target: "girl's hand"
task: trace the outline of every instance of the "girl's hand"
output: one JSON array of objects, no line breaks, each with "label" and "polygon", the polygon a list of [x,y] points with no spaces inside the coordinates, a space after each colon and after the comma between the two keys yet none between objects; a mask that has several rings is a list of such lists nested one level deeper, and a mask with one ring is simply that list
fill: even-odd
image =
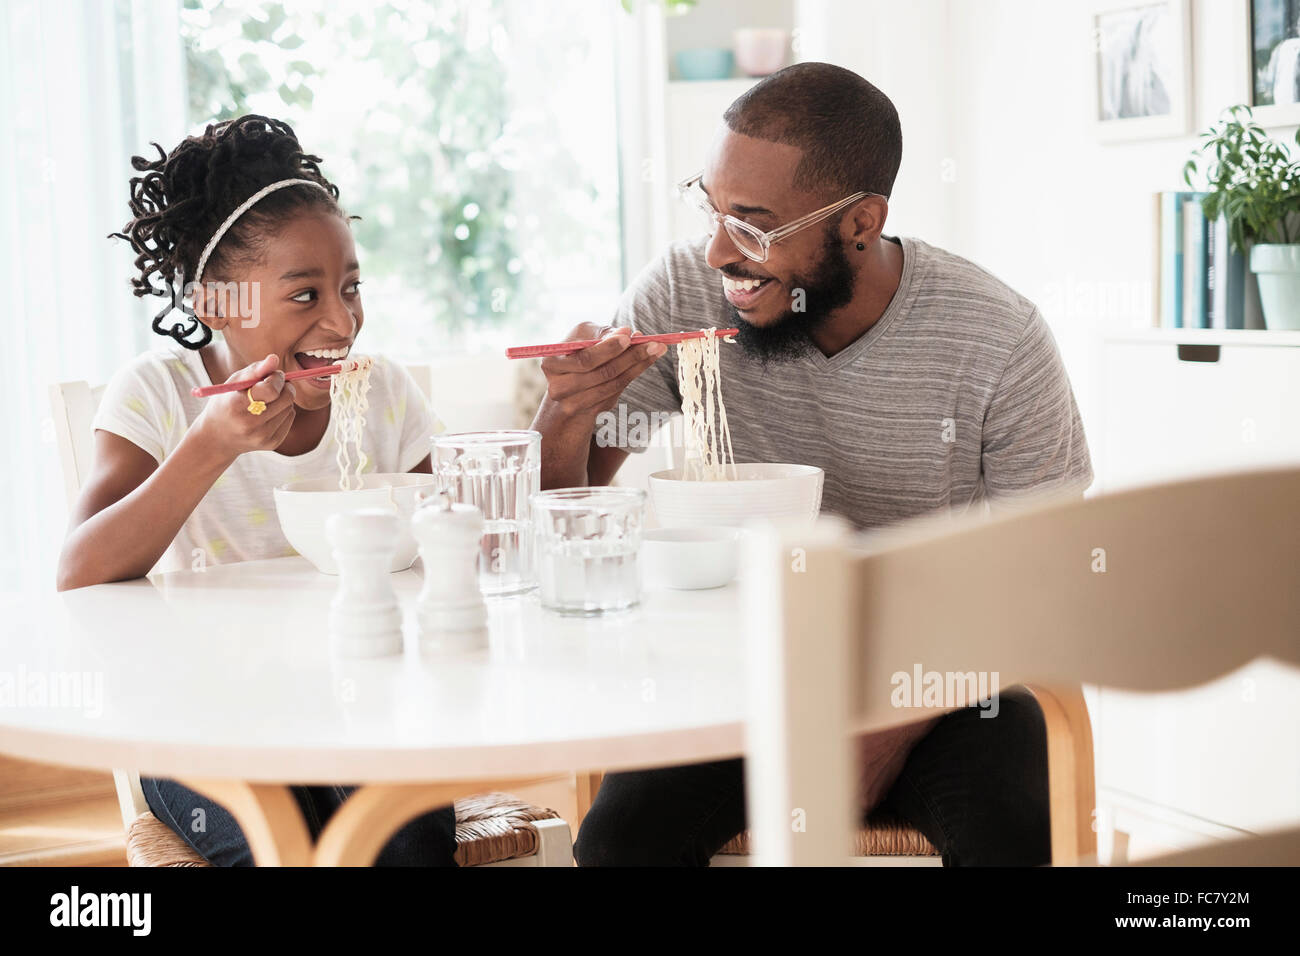
[{"label": "girl's hand", "polygon": [[[211,397],[196,424],[206,446],[222,452],[232,460],[247,451],[275,449],[283,442],[295,420],[294,384],[285,381],[284,374],[278,367],[278,356],[271,354],[261,361],[236,371],[226,382],[255,378],[260,379],[251,389]],[[250,399],[266,402],[265,410],[258,416],[249,411]]]}]

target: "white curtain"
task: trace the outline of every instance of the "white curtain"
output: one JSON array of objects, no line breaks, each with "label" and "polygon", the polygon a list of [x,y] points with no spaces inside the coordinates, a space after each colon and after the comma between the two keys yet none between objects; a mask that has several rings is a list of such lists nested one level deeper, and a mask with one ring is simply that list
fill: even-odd
[{"label": "white curtain", "polygon": [[51,383],[74,380],[102,383],[129,358],[161,340],[148,329],[157,299],[135,299],[128,286],[133,257],[125,243],[105,238],[128,220],[129,156],[147,153],[150,140],[170,149],[185,133],[185,76],[175,0],[86,0],[52,3],[42,0],[7,0],[0,8],[0,104],[4,133],[0,138],[0,274],[3,291],[0,328],[5,353],[0,369],[0,476],[0,600],[54,588],[55,563],[66,524],[66,509],[48,397]]},{"label": "white curtain", "polygon": [[628,284],[671,240],[670,207],[676,200],[668,170],[665,85],[667,81],[667,58],[663,12],[657,3],[636,0],[629,15],[621,12],[615,17],[615,58],[620,166],[620,195],[622,219],[624,285]]}]

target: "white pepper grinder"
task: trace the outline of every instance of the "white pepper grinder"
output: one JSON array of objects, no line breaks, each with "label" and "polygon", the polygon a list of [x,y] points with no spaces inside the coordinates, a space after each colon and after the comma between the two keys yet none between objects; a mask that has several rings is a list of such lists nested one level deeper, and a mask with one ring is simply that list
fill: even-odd
[{"label": "white pepper grinder", "polygon": [[339,587],[330,605],[329,628],[334,648],[341,656],[366,658],[400,654],[403,647],[401,610],[392,583],[389,567],[400,527],[398,514],[384,509],[360,509],[331,515],[326,522],[326,534],[333,548],[339,572]]},{"label": "white pepper grinder", "polygon": [[476,506],[453,502],[451,495],[444,491],[425,498],[412,517],[412,532],[418,543],[423,567],[423,586],[418,599],[417,614],[422,648],[437,651],[477,649],[488,646],[487,609],[478,582],[477,562],[484,529],[483,513]]}]

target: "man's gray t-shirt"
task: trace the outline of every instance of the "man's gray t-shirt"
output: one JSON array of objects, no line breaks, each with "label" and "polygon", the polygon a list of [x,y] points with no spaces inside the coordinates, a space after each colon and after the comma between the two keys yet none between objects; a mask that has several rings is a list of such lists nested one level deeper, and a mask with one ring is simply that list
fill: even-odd
[{"label": "man's gray t-shirt", "polygon": [[[898,288],[881,318],[855,342],[829,358],[813,348],[795,361],[773,361],[765,367],[736,344],[721,344],[721,384],[736,461],[811,464],[825,470],[822,511],[844,516],[862,530],[941,510],[962,511],[986,501],[1050,491],[1083,491],[1092,481],[1092,470],[1079,413],[1053,337],[1036,306],[973,263],[916,239],[903,237],[904,265]],[[641,273],[622,298],[614,323],[646,334],[732,325],[732,311],[723,294],[720,274],[705,263],[705,240],[673,244]],[[858,793],[863,811],[876,807],[897,779],[913,746],[939,723],[935,718],[863,736],[858,742]],[[680,410],[674,347],[627,388],[622,395],[628,417]]]},{"label": "man's gray t-shirt", "polygon": [[[961,511],[980,501],[1054,490],[1083,490],[1092,482],[1092,468],[1078,409],[1050,329],[1034,305],[975,264],[917,239],[902,237],[904,264],[899,286],[884,314],[859,339],[829,358],[814,348],[795,360],[761,364],[736,344],[721,344],[721,387],[737,462],[783,462],[816,465],[825,471],[822,512],[840,514],[863,530],[943,509]],[[705,240],[674,243],[641,273],[624,295],[614,322],[644,334],[734,325],[732,309],[723,294],[720,274],[705,263]],[[680,411],[675,347],[627,387],[621,399],[630,414]]]}]

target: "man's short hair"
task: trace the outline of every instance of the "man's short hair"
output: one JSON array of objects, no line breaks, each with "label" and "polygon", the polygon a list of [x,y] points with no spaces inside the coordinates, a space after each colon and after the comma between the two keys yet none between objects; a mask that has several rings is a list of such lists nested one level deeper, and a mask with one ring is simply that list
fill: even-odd
[{"label": "man's short hair", "polygon": [[889,196],[901,161],[902,135],[896,108],[883,92],[856,73],[827,63],[811,62],[792,65],[767,77],[737,99],[723,115],[730,130],[743,135],[798,147],[805,153],[797,168],[795,186],[810,192],[827,194],[828,200],[862,190]]}]

